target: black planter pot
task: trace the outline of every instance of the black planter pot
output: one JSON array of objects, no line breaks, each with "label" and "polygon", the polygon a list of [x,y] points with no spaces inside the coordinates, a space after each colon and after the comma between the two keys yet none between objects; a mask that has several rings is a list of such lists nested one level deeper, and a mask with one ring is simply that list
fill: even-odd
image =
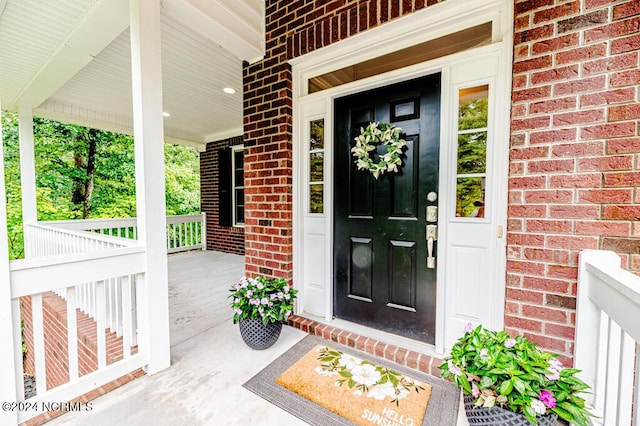
[{"label": "black planter pot", "polygon": [[[474,407],[474,398],[470,395],[464,395],[464,405],[469,425],[502,426],[531,426],[530,422],[523,414],[517,413],[495,406],[490,408]],[[537,424],[540,426],[555,426],[557,423],[557,414],[551,413],[537,418]]]},{"label": "black planter pot", "polygon": [[260,319],[240,319],[239,324],[240,331],[243,341],[251,348],[257,350],[262,350],[271,347],[277,340],[281,332],[282,326],[282,322],[279,321],[270,323],[265,326]]}]

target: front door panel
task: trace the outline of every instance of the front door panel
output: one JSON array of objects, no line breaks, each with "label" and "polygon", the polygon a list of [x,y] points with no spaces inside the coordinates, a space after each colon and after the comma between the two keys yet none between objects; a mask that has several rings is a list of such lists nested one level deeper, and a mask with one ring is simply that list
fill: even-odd
[{"label": "front door panel", "polygon": [[[436,269],[427,267],[426,212],[428,206],[437,206],[438,200],[427,201],[427,193],[438,191],[438,176],[440,125],[440,73],[341,98],[335,100],[335,116],[334,261],[334,316],[429,343],[435,343]],[[399,173],[384,174],[376,180],[368,171],[358,170],[350,150],[361,128],[366,126],[372,121],[391,123],[401,128],[407,145]],[[433,257],[437,256],[437,240],[432,245]]]}]

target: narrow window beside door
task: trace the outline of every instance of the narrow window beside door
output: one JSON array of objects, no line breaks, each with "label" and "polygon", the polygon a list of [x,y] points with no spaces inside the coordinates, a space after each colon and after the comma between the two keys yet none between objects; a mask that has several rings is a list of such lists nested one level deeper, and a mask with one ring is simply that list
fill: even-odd
[{"label": "narrow window beside door", "polygon": [[324,119],[310,121],[309,126],[309,161],[309,213],[324,213],[324,123]]},{"label": "narrow window beside door", "polygon": [[488,103],[489,85],[483,85],[459,90],[457,141],[457,176],[456,217],[464,217],[485,218],[485,192],[487,173],[486,163],[487,157]]},{"label": "narrow window beside door", "polygon": [[244,149],[242,145],[232,147],[232,186],[233,226],[244,226],[245,218],[244,184]]}]

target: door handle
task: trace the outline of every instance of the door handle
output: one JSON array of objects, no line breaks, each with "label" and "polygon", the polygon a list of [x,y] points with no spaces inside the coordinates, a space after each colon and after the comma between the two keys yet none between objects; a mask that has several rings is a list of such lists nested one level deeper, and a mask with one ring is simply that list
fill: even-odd
[{"label": "door handle", "polygon": [[437,225],[426,225],[427,249],[427,269],[435,269],[436,265],[435,258],[433,251],[434,247],[434,243],[437,239]]}]

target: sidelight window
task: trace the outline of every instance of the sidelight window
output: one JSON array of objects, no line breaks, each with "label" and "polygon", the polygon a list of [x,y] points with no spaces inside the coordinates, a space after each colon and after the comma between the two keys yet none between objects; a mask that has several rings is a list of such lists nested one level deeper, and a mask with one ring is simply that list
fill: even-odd
[{"label": "sidelight window", "polygon": [[308,209],[309,213],[324,213],[324,155],[325,151],[324,138],[324,119],[318,119],[309,122],[309,140],[308,144],[309,160],[309,207]]},{"label": "sidelight window", "polygon": [[458,95],[457,157],[456,217],[485,218],[485,192],[487,173],[487,146],[488,124],[488,103],[489,85],[483,85],[459,90]]},{"label": "sidelight window", "polygon": [[232,195],[233,217],[233,226],[244,226],[245,218],[245,208],[244,185],[244,147],[241,145],[232,147]]}]

